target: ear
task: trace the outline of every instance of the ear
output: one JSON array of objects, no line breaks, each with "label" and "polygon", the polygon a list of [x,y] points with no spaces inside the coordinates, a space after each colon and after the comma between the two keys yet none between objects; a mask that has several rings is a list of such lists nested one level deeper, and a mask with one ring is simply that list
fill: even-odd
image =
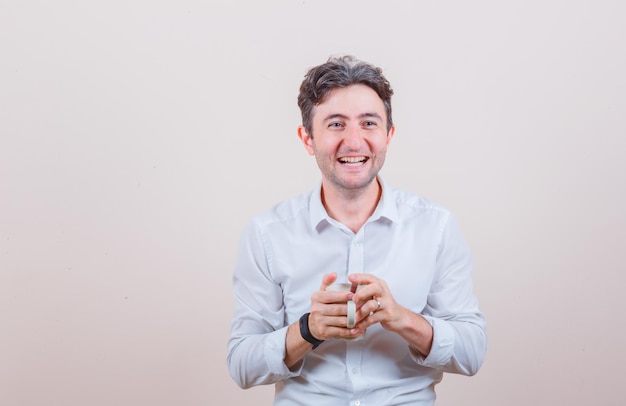
[{"label": "ear", "polygon": [[314,149],[313,146],[313,139],[311,135],[310,136],[304,126],[299,126],[298,129],[298,136],[309,154],[310,155],[315,155]]},{"label": "ear", "polygon": [[389,145],[395,133],[395,126],[392,126],[389,131],[388,134],[386,142],[387,146]]}]

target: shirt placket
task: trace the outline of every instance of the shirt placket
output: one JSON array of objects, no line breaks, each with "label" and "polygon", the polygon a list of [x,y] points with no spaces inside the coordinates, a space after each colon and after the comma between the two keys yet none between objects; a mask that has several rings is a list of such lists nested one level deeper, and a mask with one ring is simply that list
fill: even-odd
[{"label": "shirt placket", "polygon": [[[365,405],[364,400],[358,395],[364,393],[365,383],[362,373],[363,340],[353,341],[347,343],[346,360],[346,366],[352,385],[354,396],[351,400],[350,405],[355,406],[361,406]],[[364,273],[363,228],[353,238],[350,246],[350,250],[348,258],[348,275],[355,273]]]}]

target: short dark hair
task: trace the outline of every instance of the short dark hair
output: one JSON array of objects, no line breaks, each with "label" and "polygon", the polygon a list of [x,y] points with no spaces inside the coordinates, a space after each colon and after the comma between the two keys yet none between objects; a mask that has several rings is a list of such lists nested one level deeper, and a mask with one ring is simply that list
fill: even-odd
[{"label": "short dark hair", "polygon": [[313,108],[323,102],[327,94],[333,89],[346,87],[356,84],[366,85],[375,91],[383,102],[387,118],[387,130],[389,131],[393,124],[392,118],[391,99],[393,91],[388,80],[383,76],[382,69],[349,55],[336,57],[330,57],[327,62],[312,68],[307,72],[301,85],[298,97],[298,105],[301,111],[302,119],[302,124],[312,137],[312,118]]}]

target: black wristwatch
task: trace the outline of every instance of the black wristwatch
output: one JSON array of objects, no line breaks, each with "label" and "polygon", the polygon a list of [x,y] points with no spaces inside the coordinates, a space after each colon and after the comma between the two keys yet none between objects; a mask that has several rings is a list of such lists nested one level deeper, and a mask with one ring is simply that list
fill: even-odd
[{"label": "black wristwatch", "polygon": [[313,349],[315,349],[325,340],[319,340],[314,337],[311,333],[309,329],[309,325],[308,321],[310,313],[307,312],[299,319],[300,333],[305,340],[313,345]]}]

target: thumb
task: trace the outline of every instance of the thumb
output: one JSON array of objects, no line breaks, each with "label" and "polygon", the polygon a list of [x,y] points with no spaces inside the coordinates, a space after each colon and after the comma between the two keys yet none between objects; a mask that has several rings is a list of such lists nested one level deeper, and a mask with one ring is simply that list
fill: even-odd
[{"label": "thumb", "polygon": [[320,289],[320,290],[324,291],[327,287],[333,283],[334,283],[337,278],[337,272],[333,272],[323,275],[322,279],[322,283]]}]

